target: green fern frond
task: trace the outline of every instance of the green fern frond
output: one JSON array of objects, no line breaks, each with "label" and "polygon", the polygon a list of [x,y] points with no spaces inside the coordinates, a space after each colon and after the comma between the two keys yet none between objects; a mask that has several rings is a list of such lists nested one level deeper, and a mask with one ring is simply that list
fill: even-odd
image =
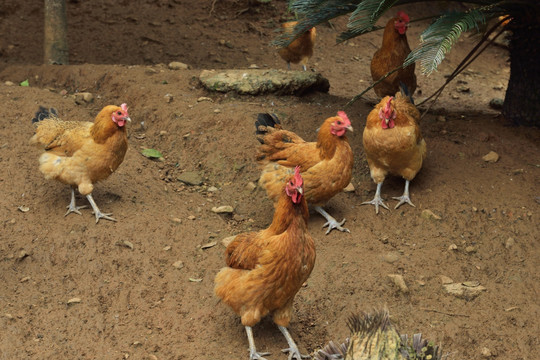
[{"label": "green fern frond", "polygon": [[281,47],[285,47],[305,32],[313,27],[339,16],[347,14],[354,10],[362,0],[353,0],[349,1],[337,0],[295,0],[290,3],[289,7],[290,11],[294,12],[298,15],[299,21],[292,33],[281,33],[271,44]]},{"label": "green fern frond", "polygon": [[376,23],[382,15],[400,0],[363,0],[353,12],[350,17],[347,26],[348,30],[340,34],[337,41],[339,43],[349,39],[373,30]]},{"label": "green fern frond", "polygon": [[419,61],[423,74],[430,75],[440,64],[452,47],[463,33],[475,28],[478,29],[478,25],[485,23],[485,17],[482,11],[478,9],[473,9],[467,12],[455,12],[444,14],[432,24],[422,33],[420,46],[413,50],[405,60],[403,67]]}]

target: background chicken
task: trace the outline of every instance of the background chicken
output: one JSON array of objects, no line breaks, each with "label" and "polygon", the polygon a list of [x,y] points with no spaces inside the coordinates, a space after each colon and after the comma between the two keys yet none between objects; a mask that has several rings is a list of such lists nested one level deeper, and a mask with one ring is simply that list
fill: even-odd
[{"label": "background chicken", "polygon": [[442,357],[439,347],[422,338],[422,334],[414,334],[411,344],[407,335],[400,335],[391,322],[387,309],[361,315],[353,315],[349,318],[348,325],[351,332],[351,336],[343,344],[337,345],[331,341],[327,346],[316,353],[314,359],[317,360],[335,360],[339,359],[352,360],[407,360],[411,359],[422,360],[440,360]]},{"label": "background chicken", "polygon": [[[388,21],[384,30],[382,44],[381,48],[376,51],[372,59],[371,66],[371,74],[374,82],[376,81],[392,70],[402,65],[404,61],[411,51],[407,39],[406,33],[409,21],[409,17],[406,13],[399,11],[396,16]],[[374,91],[379,97],[390,96],[394,95],[399,89],[400,82],[404,83],[413,95],[417,85],[415,71],[415,63],[393,73],[376,85],[374,87]]]},{"label": "background chicken", "polygon": [[319,129],[317,142],[307,142],[293,132],[282,130],[276,115],[264,114],[259,114],[256,124],[258,139],[261,143],[257,155],[257,160],[264,166],[258,184],[265,189],[270,199],[275,202],[279,197],[283,181],[289,176],[295,166],[300,166],[305,182],[305,196],[308,203],[314,205],[315,210],[325,217],[327,221],[323,226],[328,226],[327,234],[333,229],[349,232],[349,230],[341,226],[345,221],[338,222],[321,207],[335,195],[343,190],[351,181],[353,162],[353,154],[346,135],[346,130],[353,131],[350,121],[344,111],[339,111],[337,115],[326,119]]},{"label": "background chicken", "polygon": [[115,171],[122,162],[128,147],[128,143],[125,125],[126,121],[130,121],[127,105],[123,103],[120,107],[111,105],[104,107],[96,117],[94,122],[63,121],[58,118],[55,110],[49,111],[41,106],[32,122],[36,125],[36,132],[29,142],[44,148],[45,152],[39,157],[40,169],[47,179],[54,179],[71,186],[71,200],[66,215],[72,212],[81,214],[79,210],[85,206],[77,207],[75,203],[74,187],[77,186],[80,193],[86,196],[91,205],[96,218],[96,224],[101,218],[116,221],[110,214],[104,214],[100,211],[92,197],[93,184],[108,177]]},{"label": "background chicken", "polygon": [[[316,36],[316,30],[314,26],[292,42],[286,48],[281,48],[278,52],[282,59],[286,61],[289,71],[291,62],[295,64],[301,63],[304,71],[307,71],[307,63],[309,59],[313,54],[313,48]],[[298,21],[291,21],[282,24],[283,31],[290,34]]]},{"label": "background chicken", "polygon": [[362,203],[375,205],[376,214],[379,212],[379,204],[388,210],[381,198],[381,188],[387,173],[402,176],[406,181],[403,196],[393,198],[400,201],[395,208],[405,203],[413,205],[409,197],[409,183],[416,175],[421,168],[426,155],[426,143],[422,137],[418,123],[420,119],[420,115],[417,109],[409,100],[410,96],[403,85],[402,91],[394,97],[385,97],[368,115],[363,135],[363,143],[365,152],[372,178],[377,185],[374,200]]},{"label": "background chicken", "polygon": [[315,260],[314,242],[308,232],[307,223],[309,215],[306,201],[303,195],[303,181],[297,166],[292,177],[282,184],[279,198],[271,225],[265,230],[237,235],[226,249],[226,267],[222,268],[215,278],[215,293],[239,315],[247,333],[250,350],[250,359],[262,359],[263,354],[257,353],[254,342],[251,327],[258,323],[266,314],[273,313],[273,319],[287,340],[289,347],[289,358],[302,359],[299,350],[286,328],[290,322],[294,297],[302,285],[308,278],[313,268]]}]

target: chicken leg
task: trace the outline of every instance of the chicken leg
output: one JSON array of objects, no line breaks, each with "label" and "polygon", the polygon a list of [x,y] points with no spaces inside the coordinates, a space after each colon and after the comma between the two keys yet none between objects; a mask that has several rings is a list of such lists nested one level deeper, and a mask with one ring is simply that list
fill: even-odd
[{"label": "chicken leg", "polygon": [[310,358],[310,356],[308,355],[302,355],[299,350],[297,346],[291,336],[286,327],[278,325],[278,327],[287,340],[289,347],[290,348],[284,349],[283,348],[282,352],[287,352],[289,353],[288,360],[292,360],[293,358],[299,360],[306,358]]},{"label": "chicken leg", "polygon": [[262,356],[269,355],[271,354],[267,352],[265,353],[257,353],[253,337],[252,328],[249,326],[245,326],[246,331],[248,339],[250,355],[250,360],[267,360]]},{"label": "chicken leg", "polygon": [[105,214],[101,212],[94,200],[91,194],[86,195],[86,196],[90,204],[91,205],[96,218],[96,224],[102,218],[108,220],[114,221],[116,222],[117,220],[111,217],[112,213],[109,213]]},{"label": "chicken leg", "polygon": [[406,180],[404,192],[402,196],[400,197],[393,197],[393,199],[398,200],[399,200],[399,203],[395,206],[395,210],[396,209],[400,206],[405,203],[407,203],[412,206],[415,207],[415,206],[411,201],[409,195],[409,185],[410,181],[408,180]]},{"label": "chicken leg", "polygon": [[71,200],[67,208],[68,209],[65,215],[63,216],[66,216],[72,212],[77,214],[82,215],[80,211],[78,210],[81,209],[88,207],[85,205],[77,207],[75,201],[75,192],[73,187],[71,187]]},{"label": "chicken leg", "polygon": [[383,207],[388,210],[389,210],[388,206],[384,203],[380,195],[382,186],[382,182],[378,184],[377,183],[377,187],[376,191],[375,196],[372,201],[367,201],[360,204],[363,205],[369,204],[375,206],[376,214],[380,213],[379,212],[379,205]]},{"label": "chicken leg", "polygon": [[327,212],[320,206],[316,206],[313,208],[327,220],[327,221],[323,226],[323,228],[327,226],[328,226],[328,231],[327,229],[326,235],[330,233],[332,229],[336,229],[343,232],[347,232],[350,233],[350,230],[341,226],[345,223],[346,219],[344,219],[340,222],[338,222]]}]

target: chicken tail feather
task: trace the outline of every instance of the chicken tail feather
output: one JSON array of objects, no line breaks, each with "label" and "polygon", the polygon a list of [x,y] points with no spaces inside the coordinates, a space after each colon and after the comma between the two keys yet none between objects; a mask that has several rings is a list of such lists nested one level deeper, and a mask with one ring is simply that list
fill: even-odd
[{"label": "chicken tail feather", "polygon": [[258,140],[261,144],[264,144],[263,137],[268,133],[272,132],[272,129],[276,130],[282,128],[280,121],[276,114],[264,113],[259,113],[255,122],[256,131],[255,133]]},{"label": "chicken tail feather", "polygon": [[54,108],[46,108],[42,106],[38,106],[40,107],[36,113],[34,118],[32,118],[32,124],[36,123],[45,119],[54,117],[58,117],[57,110]]},{"label": "chicken tail feather", "polygon": [[401,94],[405,97],[408,98],[412,105],[413,104],[414,106],[414,100],[407,86],[404,82],[400,81],[399,85]]}]

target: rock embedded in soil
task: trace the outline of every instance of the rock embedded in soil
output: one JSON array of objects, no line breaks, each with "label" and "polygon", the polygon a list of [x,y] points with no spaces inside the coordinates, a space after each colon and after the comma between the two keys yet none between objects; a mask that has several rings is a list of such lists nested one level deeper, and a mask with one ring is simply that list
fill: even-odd
[{"label": "rock embedded in soil", "polygon": [[234,211],[234,210],[232,206],[224,205],[225,206],[213,207],[211,210],[215,213],[219,213],[217,214],[224,213],[233,213]]},{"label": "rock embedded in soil", "polygon": [[427,219],[437,220],[441,220],[441,217],[437,215],[430,210],[428,209],[426,209],[422,211],[421,216],[422,218]]},{"label": "rock embedded in soil", "polygon": [[462,299],[469,301],[474,299],[479,296],[482,292],[486,290],[486,288],[478,284],[478,282],[466,282],[462,283],[455,283],[447,284],[443,285],[443,286],[447,293],[456,297]]},{"label": "rock embedded in soil", "polygon": [[273,69],[269,70],[251,69],[243,70],[224,70],[220,71],[210,70],[203,70],[199,77],[200,82],[207,90],[221,92],[227,92],[232,91],[244,95],[258,95],[272,93],[279,95],[301,95],[313,91],[328,92],[330,85],[328,80],[318,73],[303,71],[289,71]]},{"label": "rock embedded in soil", "polygon": [[177,180],[191,186],[198,186],[202,185],[203,181],[201,176],[197,173],[188,171],[181,174],[177,177]]},{"label": "rock embedded in soil", "polygon": [[490,152],[482,157],[482,158],[485,162],[494,163],[498,161],[499,159],[499,155],[495,152],[494,151],[490,151]]},{"label": "rock embedded in soil", "polygon": [[400,291],[404,293],[408,293],[410,291],[409,290],[402,276],[403,275],[395,274],[387,274],[388,278],[398,287]]},{"label": "rock embedded in soil", "polygon": [[185,70],[189,69],[189,65],[186,64],[181,62],[175,61],[172,62],[168,64],[169,69],[174,70]]}]

